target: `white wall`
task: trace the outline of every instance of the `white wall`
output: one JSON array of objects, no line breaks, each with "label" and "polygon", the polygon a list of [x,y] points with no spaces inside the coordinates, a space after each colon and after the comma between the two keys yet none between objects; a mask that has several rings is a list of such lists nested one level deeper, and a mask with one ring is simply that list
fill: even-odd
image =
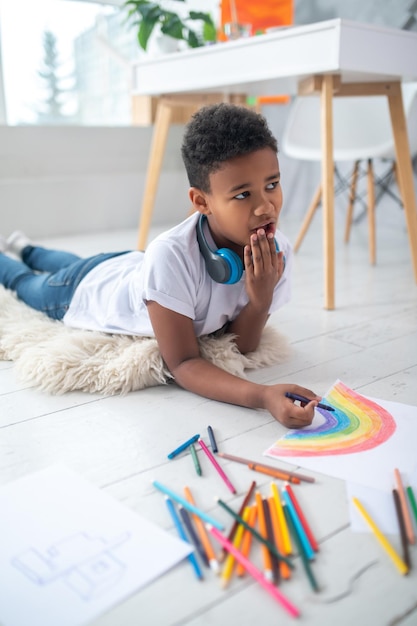
[{"label": "white wall", "polygon": [[[136,227],[140,213],[152,132],[151,128],[17,127],[0,126],[0,232],[6,235],[17,228],[35,237]],[[171,126],[155,207],[153,223],[179,221],[186,216],[188,209],[187,192],[188,186],[180,154],[180,148],[183,126]]]}]

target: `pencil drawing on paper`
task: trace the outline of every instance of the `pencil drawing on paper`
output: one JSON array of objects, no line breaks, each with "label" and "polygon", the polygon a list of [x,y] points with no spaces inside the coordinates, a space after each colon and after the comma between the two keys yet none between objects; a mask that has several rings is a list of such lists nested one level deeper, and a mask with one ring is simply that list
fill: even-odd
[{"label": "pencil drawing on paper", "polygon": [[129,540],[131,534],[127,532],[110,540],[84,532],[78,532],[62,539],[45,549],[40,549],[32,547],[13,558],[10,563],[35,584],[41,586],[49,585],[60,580],[82,599],[88,601],[107,591],[122,578],[126,570],[127,566],[116,554],[118,548]]},{"label": "pencil drawing on paper", "polygon": [[345,384],[338,380],[327,393],[325,399],[326,403],[333,407],[334,411],[317,408],[322,418],[321,423],[307,428],[289,432],[270,447],[265,454],[279,457],[288,456],[313,456],[342,455],[365,451],[376,447],[387,441],[394,434],[396,427],[396,423],[392,415],[381,406],[348,388]]}]

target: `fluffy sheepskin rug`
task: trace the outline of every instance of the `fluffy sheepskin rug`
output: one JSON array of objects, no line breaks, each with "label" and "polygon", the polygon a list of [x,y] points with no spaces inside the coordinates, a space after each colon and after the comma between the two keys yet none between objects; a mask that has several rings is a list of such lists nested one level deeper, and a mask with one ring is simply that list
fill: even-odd
[{"label": "fluffy sheepskin rug", "polygon": [[[53,320],[29,307],[17,299],[14,294],[0,285],[0,360],[13,360],[17,377],[22,381],[53,394],[61,394],[71,391],[98,392],[106,395],[123,394],[133,391],[170,382],[172,377],[161,357],[156,340],[152,338],[108,334],[68,328],[61,322]],[[258,350],[246,355],[239,354],[231,336],[206,337],[199,339],[202,356],[227,371],[241,377],[245,377],[244,369],[254,369],[284,361],[289,353],[288,340],[271,327],[266,327]]]}]

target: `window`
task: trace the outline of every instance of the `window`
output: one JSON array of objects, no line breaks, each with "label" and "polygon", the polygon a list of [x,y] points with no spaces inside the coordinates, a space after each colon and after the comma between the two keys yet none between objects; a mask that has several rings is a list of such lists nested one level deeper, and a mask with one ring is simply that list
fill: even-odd
[{"label": "window", "polygon": [[53,124],[106,125],[128,125],[131,120],[131,64],[140,54],[135,32],[126,22],[126,14],[117,1],[102,3],[67,0],[0,0],[0,123],[15,125]]}]

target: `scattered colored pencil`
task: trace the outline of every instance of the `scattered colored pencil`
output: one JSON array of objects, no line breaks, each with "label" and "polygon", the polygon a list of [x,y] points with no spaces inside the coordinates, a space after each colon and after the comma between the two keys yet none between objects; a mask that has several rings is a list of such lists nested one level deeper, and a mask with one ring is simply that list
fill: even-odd
[{"label": "scattered colored pencil", "polygon": [[[178,533],[181,539],[189,543],[187,536],[176,511],[173,503],[171,499],[167,496],[165,496],[165,500],[170,514],[173,521],[176,527]],[[195,572],[196,576],[199,580],[203,580],[203,574],[197,560],[194,552],[191,552],[187,557],[192,565]]]},{"label": "scattered colored pencil", "polygon": [[206,522],[214,526],[220,530],[223,530],[224,526],[213,518],[192,504],[175,492],[155,479],[152,483],[154,487],[169,497],[176,502],[183,505],[186,509],[193,513],[197,515]]},{"label": "scattered colored pencil", "polygon": [[411,518],[404,487],[399,469],[395,468],[394,473],[399,498],[401,507],[407,536],[409,543],[414,544],[415,542],[415,536]]},{"label": "scattered colored pencil", "polygon": [[282,537],[283,541],[282,548],[283,553],[288,556],[292,553],[292,548],[290,535],[287,523],[284,514],[282,506],[281,500],[277,486],[275,483],[271,483],[271,491],[277,511],[279,524],[282,533]]},{"label": "scattered colored pencil", "polygon": [[169,459],[173,458],[189,447],[190,445],[194,443],[199,439],[200,436],[201,435],[197,434],[192,437],[183,443],[167,455]]},{"label": "scattered colored pencil", "polygon": [[204,564],[208,567],[209,565],[208,558],[203,546],[191,521],[190,515],[186,509],[182,505],[178,505],[178,510],[183,523],[188,533],[190,539],[197,551]]},{"label": "scattered colored pencil", "polygon": [[215,468],[218,473],[223,480],[230,491],[234,494],[237,492],[235,488],[223,470],[220,466],[215,458],[204,442],[200,437],[198,441],[201,447],[212,464]]},{"label": "scattered colored pencil", "polygon": [[212,427],[209,425],[207,428],[208,433],[212,450],[213,453],[217,453],[218,451],[218,449],[216,441]]},{"label": "scattered colored pencil", "polygon": [[[259,531],[261,535],[265,541],[270,541],[267,531],[267,527],[262,497],[260,493],[256,492],[255,496],[258,512],[258,523]],[[264,542],[261,547],[263,559],[264,567],[264,574],[265,578],[271,582],[273,582],[272,554],[265,542]]]},{"label": "scattered colored pencil", "polygon": [[[307,535],[303,527],[288,493],[288,492],[283,489],[282,494],[283,499],[290,518],[295,529],[300,542],[302,546],[304,552],[306,556],[309,560],[313,560],[315,555]],[[287,520],[288,523],[288,517]]]},{"label": "scattered colored pencil", "polygon": [[193,442],[190,446],[190,450],[194,465],[197,474],[200,476],[202,475],[202,472],[200,464],[198,458],[197,452],[196,451]]},{"label": "scattered colored pencil", "polygon": [[[282,530],[279,521],[278,513],[274,498],[275,497],[271,496],[267,499],[269,508],[274,536],[274,542],[279,552],[285,554]],[[289,579],[291,575],[291,571],[287,565],[287,564],[280,560],[279,565],[279,576],[284,579]]]},{"label": "scattered colored pencil", "polygon": [[252,460],[237,456],[228,454],[223,452],[218,452],[218,456],[219,456],[228,460],[244,464],[248,466],[253,465],[258,467],[270,470],[273,472],[272,476],[281,478],[281,476],[277,476],[277,474],[282,474],[280,475],[285,476],[284,480],[289,480],[289,477],[293,477],[297,478],[301,481],[310,482],[315,482],[315,478],[304,475],[297,472],[289,471],[282,469],[276,468],[273,466],[262,463],[257,462]]},{"label": "scattered colored pencil", "polygon": [[[262,498],[262,504],[263,508],[266,527],[267,537],[270,542],[278,549],[275,539],[274,531],[272,523],[272,519],[268,501],[266,498]],[[275,555],[270,553],[270,557],[272,569],[272,580],[276,585],[279,580],[280,566],[280,562]]]},{"label": "scattered colored pencil", "polygon": [[285,485],[284,488],[288,493],[296,512],[301,523],[307,536],[311,546],[314,551],[318,552],[319,548],[318,544],[305,517],[305,516],[297,499],[293,490],[290,485]]},{"label": "scattered colored pencil", "polygon": [[405,562],[398,554],[385,536],[376,524],[364,507],[357,498],[353,497],[353,502],[373,532],[380,544],[393,561],[400,573],[404,575],[408,574],[408,568]]},{"label": "scattered colored pencil", "polygon": [[409,570],[411,565],[410,556],[408,546],[408,542],[405,524],[402,508],[398,492],[395,488],[392,491],[393,495],[395,508],[399,527],[401,541],[403,553],[403,559]]},{"label": "scattered colored pencil", "polygon": [[245,557],[243,556],[241,552],[234,547],[232,543],[215,528],[209,525],[208,524],[208,529],[212,534],[226,550],[234,555],[237,561],[239,561],[245,568],[275,600],[276,600],[286,609],[288,613],[294,617],[298,617],[300,613],[299,609],[288,600],[273,584],[266,580],[261,571],[257,569],[255,565]]},{"label": "scattered colored pencil", "polygon": [[[224,562],[223,569],[221,575],[221,585],[224,590],[227,587],[231,579],[236,561],[235,556],[229,552]],[[235,548],[239,550],[241,546],[242,541],[245,530],[244,526],[240,525],[239,524],[232,543]],[[242,518],[247,522],[249,517],[250,511],[250,507],[246,507],[242,514]]]},{"label": "scattered colored pencil", "polygon": [[300,557],[311,586],[314,591],[319,591],[319,587],[311,567],[311,563],[304,550],[304,547],[301,541],[298,533],[296,528],[293,523],[293,521],[286,504],[284,504],[283,507],[284,514],[291,533],[297,546]]},{"label": "scattered colored pencil", "polygon": [[414,493],[411,486],[408,486],[406,490],[407,492],[411,508],[413,512],[416,524],[417,524],[417,504],[415,498]]},{"label": "scattered colored pencil", "polygon": [[[202,520],[199,516],[194,513],[192,513],[196,528],[200,538],[202,545],[203,545],[208,558],[210,568],[216,573],[220,572],[219,571],[219,564],[216,558],[215,553],[207,533],[206,528]],[[185,497],[189,503],[195,506],[195,502],[189,487],[185,486],[184,489]]]},{"label": "scattered colored pencil", "polygon": [[[256,487],[256,482],[253,480],[242,502],[238,512],[238,516],[242,516],[244,509],[248,505]],[[231,528],[227,537],[229,541],[233,541],[233,538],[236,532],[239,522],[235,519],[234,523],[232,524]],[[219,556],[219,561],[222,562],[225,557],[226,553],[223,549]]]},{"label": "scattered colored pencil", "polygon": [[[246,522],[225,503],[221,499],[217,499],[218,504],[223,508],[233,517],[241,524],[245,526],[261,543],[266,545],[272,553],[276,555],[278,559],[282,560],[287,563],[289,567],[294,568],[293,563],[287,558],[283,555],[279,553],[275,546],[273,545],[260,534],[256,529],[252,527]],[[258,512],[259,515],[259,509]]]},{"label": "scattered colored pencil", "polygon": [[251,470],[268,475],[277,479],[288,481],[296,484],[300,484],[300,479],[287,473],[282,472],[278,470],[268,468],[258,464],[251,463],[247,465]]},{"label": "scattered colored pencil", "polygon": [[[252,534],[249,530],[245,529],[244,535],[241,546],[241,552],[247,559],[249,555],[252,539]],[[250,508],[250,514],[248,519],[248,523],[252,528],[255,525],[257,516],[257,505],[253,505],[248,508]],[[236,573],[239,577],[243,576],[246,570],[241,563],[237,563]]]}]

